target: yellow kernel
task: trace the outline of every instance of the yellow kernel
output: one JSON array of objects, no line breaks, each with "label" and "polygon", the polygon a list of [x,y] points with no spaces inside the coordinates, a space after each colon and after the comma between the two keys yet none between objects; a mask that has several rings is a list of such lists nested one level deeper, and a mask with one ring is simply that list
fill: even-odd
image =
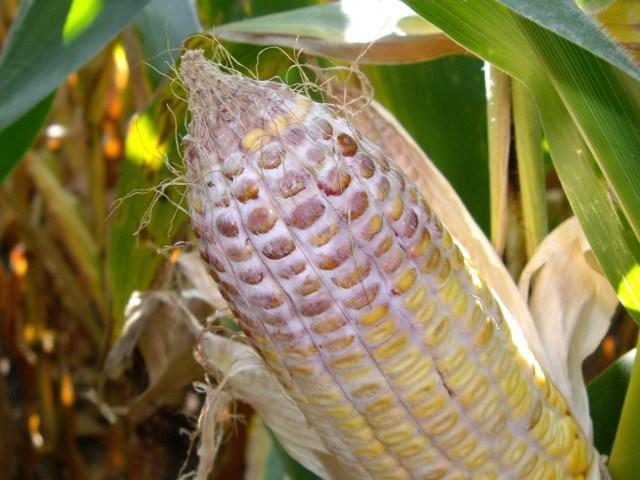
[{"label": "yellow kernel", "polygon": [[588,455],[585,444],[581,439],[574,437],[572,445],[567,457],[567,469],[574,474],[585,474],[589,465],[588,459]]},{"label": "yellow kernel", "polygon": [[435,324],[430,327],[424,334],[424,343],[430,347],[436,347],[440,345],[446,338],[449,333],[451,324],[450,317],[444,316],[437,320]]},{"label": "yellow kernel", "polygon": [[481,449],[476,454],[466,458],[465,464],[468,468],[472,469],[476,469],[483,465],[490,457],[490,452],[485,449]]},{"label": "yellow kernel", "polygon": [[375,440],[363,447],[356,448],[353,452],[358,458],[368,458],[375,457],[379,456],[383,454],[385,450],[384,445],[377,440]]},{"label": "yellow kernel", "polygon": [[449,410],[435,418],[430,420],[428,425],[426,427],[427,431],[430,435],[437,436],[442,434],[450,430],[454,426],[458,419],[458,415],[456,411],[452,409]]},{"label": "yellow kernel", "polygon": [[427,229],[423,229],[421,238],[417,243],[408,249],[408,254],[414,258],[421,257],[426,251],[431,242],[431,237],[429,232]]},{"label": "yellow kernel", "polygon": [[406,270],[396,277],[395,284],[395,291],[401,294],[409,290],[413,285],[416,279],[417,274],[416,269],[412,268],[407,270]]},{"label": "yellow kernel", "polygon": [[365,344],[370,345],[376,344],[380,342],[389,338],[396,330],[396,320],[392,317],[388,317],[388,318],[368,332],[365,337]]},{"label": "yellow kernel", "polygon": [[457,395],[461,404],[467,406],[477,403],[486,393],[489,387],[490,383],[489,379],[484,374],[476,374]]},{"label": "yellow kernel", "polygon": [[267,125],[267,132],[275,136],[281,135],[285,130],[289,124],[289,117],[285,115],[280,115],[271,120]]},{"label": "yellow kernel", "polygon": [[359,386],[350,393],[355,399],[360,399],[373,396],[382,386],[380,382],[373,382],[371,383],[367,383]]},{"label": "yellow kernel", "polygon": [[289,115],[292,122],[296,122],[300,123],[304,120],[311,108],[312,104],[311,100],[303,96],[299,96],[294,107],[289,110]]},{"label": "yellow kernel", "polygon": [[466,292],[462,290],[460,290],[457,296],[453,302],[452,312],[455,318],[460,318],[464,315],[467,310],[468,306],[469,298]]},{"label": "yellow kernel", "polygon": [[445,282],[449,276],[451,272],[451,266],[447,258],[443,258],[442,265],[435,279],[435,283],[439,285]]},{"label": "yellow kernel", "polygon": [[202,200],[200,196],[198,195],[194,195],[191,200],[191,204],[193,207],[194,211],[198,214],[202,215],[204,213],[204,209]]},{"label": "yellow kernel", "polygon": [[245,151],[248,152],[256,150],[267,143],[270,137],[268,133],[264,130],[260,128],[256,128],[251,130],[245,134],[242,140],[242,146]]},{"label": "yellow kernel", "polygon": [[434,317],[438,306],[435,301],[431,300],[427,300],[428,303],[424,304],[420,309],[415,315],[414,322],[418,324],[423,326],[430,322]]},{"label": "yellow kernel", "polygon": [[322,347],[327,351],[332,352],[337,352],[344,349],[348,347],[354,342],[355,336],[353,335],[346,335],[344,336],[338,337],[327,342],[323,343]]},{"label": "yellow kernel", "polygon": [[451,277],[447,284],[440,290],[439,294],[445,304],[451,304],[454,299],[460,291],[460,286],[459,282],[455,277]]},{"label": "yellow kernel", "polygon": [[455,391],[458,391],[469,382],[472,377],[477,374],[477,370],[475,366],[475,360],[472,358],[467,358],[465,362],[458,368],[454,370],[451,374],[446,377],[446,383],[449,388]]},{"label": "yellow kernel", "polygon": [[315,393],[309,396],[309,400],[316,405],[330,405],[338,403],[343,401],[343,396],[338,392],[329,390],[324,392]]},{"label": "yellow kernel", "polygon": [[407,334],[403,332],[398,335],[387,342],[373,349],[373,353],[374,357],[378,360],[387,360],[391,358],[401,351],[407,345],[408,341]]},{"label": "yellow kernel", "polygon": [[407,309],[411,311],[414,311],[421,307],[427,294],[427,287],[423,284],[419,284],[412,293],[407,296],[404,300],[404,304]]},{"label": "yellow kernel", "polygon": [[383,223],[382,217],[380,214],[376,214],[371,217],[364,231],[364,236],[367,241],[369,241],[382,229]]},{"label": "yellow kernel", "polygon": [[430,372],[432,365],[431,360],[427,357],[423,357],[418,362],[414,363],[407,369],[395,378],[396,384],[401,387],[406,387],[417,383]]},{"label": "yellow kernel", "polygon": [[[413,405],[417,405],[428,400],[436,398],[436,394],[435,390],[437,382],[434,376],[430,376],[426,382],[421,384],[417,386],[415,390],[410,391],[406,396],[407,402],[410,406]],[[438,396],[443,394],[437,394]]]},{"label": "yellow kernel", "polygon": [[343,431],[352,431],[367,430],[367,424],[364,418],[360,414],[352,417],[345,419],[336,420],[334,423]]},{"label": "yellow kernel", "polygon": [[397,425],[385,431],[377,432],[377,435],[380,440],[386,444],[392,444],[406,441],[410,438],[415,435],[415,431],[408,422],[403,424]]},{"label": "yellow kernel", "polygon": [[421,436],[416,435],[405,442],[399,447],[394,448],[394,453],[401,457],[405,458],[413,456],[419,453],[426,448],[426,440]]},{"label": "yellow kernel", "polygon": [[342,403],[342,404],[334,406],[325,410],[328,415],[335,419],[347,417],[354,414],[354,409],[350,404],[346,403]]},{"label": "yellow kernel", "polygon": [[[348,443],[352,445],[361,445],[367,442],[374,440],[374,435],[372,431],[368,426],[363,426],[365,427],[354,429],[342,429],[342,438]],[[337,424],[342,421],[339,419],[333,422]]]},{"label": "yellow kernel", "polygon": [[482,328],[478,333],[474,335],[473,340],[474,345],[479,348],[485,346],[491,338],[494,332],[494,324],[492,319],[487,317]]},{"label": "yellow kernel", "polygon": [[385,372],[390,378],[395,378],[404,372],[417,362],[421,360],[430,360],[429,357],[423,356],[421,354],[416,347],[412,346],[407,349],[403,355],[391,361],[385,365]]},{"label": "yellow kernel", "polygon": [[393,395],[389,394],[384,394],[376,400],[366,405],[365,410],[365,414],[369,415],[382,412],[389,409],[394,405],[395,399]]},{"label": "yellow kernel", "polygon": [[374,415],[370,415],[367,419],[372,428],[376,430],[381,429],[389,428],[402,422],[405,421],[405,412],[400,406],[395,406],[390,409]]},{"label": "yellow kernel", "polygon": [[388,304],[382,304],[372,308],[367,312],[361,315],[358,320],[361,326],[369,326],[374,324],[388,313]]},{"label": "yellow kernel", "polygon": [[371,367],[365,367],[363,368],[359,368],[346,372],[340,373],[343,379],[348,382],[359,380],[363,378],[371,373]]},{"label": "yellow kernel", "polygon": [[342,370],[357,366],[364,358],[365,354],[361,352],[355,352],[346,355],[338,357],[330,358],[328,362],[331,367],[336,370]]},{"label": "yellow kernel", "polygon": [[509,466],[515,466],[520,460],[524,454],[526,450],[526,446],[522,440],[514,440],[509,446],[502,457],[502,461]]},{"label": "yellow kernel", "polygon": [[460,346],[455,352],[450,355],[443,357],[438,357],[436,360],[436,364],[439,371],[443,374],[449,374],[459,369],[467,357],[467,351],[464,346]]},{"label": "yellow kernel", "polygon": [[460,442],[453,445],[448,449],[448,453],[452,458],[457,459],[467,458],[472,451],[477,447],[477,441],[476,437],[472,435],[467,435],[469,436],[464,437]]},{"label": "yellow kernel", "polygon": [[317,372],[314,364],[307,364],[309,365],[298,363],[300,364],[293,364],[288,366],[288,368],[292,374],[307,377],[313,376]]},{"label": "yellow kernel", "polygon": [[389,207],[389,213],[392,220],[397,221],[401,217],[404,210],[404,204],[401,194],[397,194],[391,201]]},{"label": "yellow kernel", "polygon": [[412,413],[419,418],[428,418],[432,416],[443,409],[449,399],[443,394],[430,392],[431,397],[423,398],[423,403],[410,408]]},{"label": "yellow kernel", "polygon": [[432,250],[431,254],[425,260],[420,268],[421,272],[426,274],[430,274],[434,272],[440,262],[441,254],[438,248]]}]

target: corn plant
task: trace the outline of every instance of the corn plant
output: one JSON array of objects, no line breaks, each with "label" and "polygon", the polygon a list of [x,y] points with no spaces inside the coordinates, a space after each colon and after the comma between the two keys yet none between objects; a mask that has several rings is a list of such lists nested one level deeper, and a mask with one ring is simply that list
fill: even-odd
[{"label": "corn plant", "polygon": [[[633,23],[639,8],[629,1],[535,3],[529,0],[280,2],[183,1],[5,2],[0,60],[1,244],[7,260],[1,270],[4,371],[21,373],[0,383],[3,413],[16,402],[14,384],[27,391],[22,412],[0,427],[7,449],[27,442],[21,462],[0,456],[10,478],[31,478],[41,463],[45,476],[56,475],[46,461],[60,458],[73,479],[100,474],[208,478],[539,478],[635,479],[640,373],[633,348],[640,318],[640,72]],[[181,428],[196,432],[172,445],[144,435],[167,410],[175,414],[168,427],[177,437]],[[91,430],[110,455],[98,461],[84,445],[87,418],[112,425]],[[135,453],[145,451],[145,441],[164,452],[159,462]],[[180,423],[177,412],[188,412],[192,423]],[[249,427],[236,427],[236,412]]]}]

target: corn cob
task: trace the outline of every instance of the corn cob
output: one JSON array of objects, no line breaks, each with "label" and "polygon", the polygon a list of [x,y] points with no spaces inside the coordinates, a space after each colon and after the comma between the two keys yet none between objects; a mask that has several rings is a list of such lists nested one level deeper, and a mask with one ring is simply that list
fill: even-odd
[{"label": "corn cob", "polygon": [[323,104],[318,104],[278,83],[252,80],[233,73],[225,74],[196,51],[189,51],[182,58],[181,76],[189,95],[190,125],[183,141],[190,184],[190,213],[202,257],[244,331],[333,454],[354,478],[397,479],[490,479],[494,478],[547,479],[585,478],[591,454],[583,434],[560,393],[518,353],[497,301],[471,268],[464,255],[413,184],[384,153]]}]

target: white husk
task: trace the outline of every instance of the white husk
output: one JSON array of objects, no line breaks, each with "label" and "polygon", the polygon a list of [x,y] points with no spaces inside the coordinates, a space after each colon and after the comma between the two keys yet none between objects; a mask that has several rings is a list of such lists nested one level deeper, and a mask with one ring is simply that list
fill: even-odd
[{"label": "white husk", "polygon": [[566,221],[545,238],[523,271],[519,283],[520,290],[524,298],[528,298],[529,307],[538,333],[553,362],[551,366],[563,381],[557,384],[571,406],[574,413],[590,440],[593,436],[591,420],[589,416],[587,393],[582,373],[582,364],[585,358],[594,351],[606,333],[618,302],[615,292],[596,264],[590,247],[578,222],[575,217]]}]

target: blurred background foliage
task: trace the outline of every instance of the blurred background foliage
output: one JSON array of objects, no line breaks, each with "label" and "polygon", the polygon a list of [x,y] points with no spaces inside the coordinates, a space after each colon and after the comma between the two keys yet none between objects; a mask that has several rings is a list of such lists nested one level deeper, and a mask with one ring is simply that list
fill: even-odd
[{"label": "blurred background foliage", "polygon": [[[296,75],[287,75],[293,59],[282,51],[251,45],[269,43],[263,36],[280,32],[284,48],[309,43],[312,51],[334,48],[335,32],[345,30],[344,18],[328,14],[313,21],[317,36],[292,35],[285,16],[258,24],[230,23],[330,2],[307,0],[92,0],[88,1],[0,0],[0,330],[0,469],[3,478],[173,478],[194,468],[194,452],[188,446],[202,400],[191,385],[204,376],[191,356],[195,333],[175,322],[176,308],[159,301],[147,315],[155,328],[141,327],[116,354],[113,347],[124,335],[125,308],[133,292],[170,291],[180,280],[177,265],[191,234],[183,211],[183,189],[164,187],[182,171],[178,142],[184,130],[186,107],[172,73],[186,37],[190,47],[211,48],[212,42],[205,32],[224,24],[221,36],[235,39],[224,44],[236,59],[263,79],[279,75],[295,83]],[[374,61],[362,67],[375,92],[375,98],[392,111],[451,182],[484,232],[492,234],[491,182],[492,136],[482,59],[445,39],[433,26],[427,33],[407,24],[404,47],[417,56],[397,65],[383,38]],[[591,390],[597,446],[606,454],[611,448],[632,363],[629,356],[614,362],[636,344],[637,328],[627,310],[620,308],[602,345],[583,367]],[[224,445],[211,478],[312,478],[279,447],[245,404],[229,412]],[[504,259],[516,275],[528,256],[521,192],[521,178],[508,123],[505,193],[510,203],[506,216]],[[580,198],[568,198],[546,137],[538,140],[541,163],[540,191],[549,230],[570,216]],[[582,3],[638,59],[638,12],[632,0]],[[627,218],[629,252],[639,258],[633,218]],[[350,52],[361,52],[368,41],[341,38],[338,47],[355,46]],[[201,302],[190,300],[190,306],[203,320],[213,312]],[[298,59],[313,65],[327,65],[328,60],[303,52]]]}]

